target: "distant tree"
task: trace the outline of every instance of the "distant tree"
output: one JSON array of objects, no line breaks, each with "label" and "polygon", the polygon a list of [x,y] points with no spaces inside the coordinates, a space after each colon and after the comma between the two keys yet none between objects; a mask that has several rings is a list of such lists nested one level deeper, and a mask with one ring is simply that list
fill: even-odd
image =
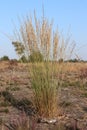
[{"label": "distant tree", "polygon": [[15,41],[11,43],[13,44],[13,45],[17,54],[20,56],[24,54],[24,46],[21,42]]},{"label": "distant tree", "polygon": [[1,61],[8,61],[9,59],[9,57],[8,56],[4,56],[0,58]]},{"label": "distant tree", "polygon": [[71,59],[67,61],[69,62],[79,62],[79,60],[75,58],[76,59]]},{"label": "distant tree", "polygon": [[28,61],[28,59],[23,55],[19,60],[19,62],[27,63]]},{"label": "distant tree", "polygon": [[39,52],[32,52],[32,53],[29,57],[29,61],[32,62],[42,62],[44,59],[43,55]]}]

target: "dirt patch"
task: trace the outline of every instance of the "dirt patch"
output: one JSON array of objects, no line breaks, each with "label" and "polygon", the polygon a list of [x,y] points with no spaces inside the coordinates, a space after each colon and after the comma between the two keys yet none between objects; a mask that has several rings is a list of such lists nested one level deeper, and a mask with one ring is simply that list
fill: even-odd
[{"label": "dirt patch", "polygon": [[[67,129],[67,130],[73,125],[74,126],[77,120],[77,124],[81,130],[82,127],[85,130],[87,129],[87,90],[86,86],[87,82],[87,77],[80,79],[81,75],[80,71],[79,70],[84,66],[85,69],[87,66],[84,62],[83,66],[81,63],[81,65],[77,64],[76,67],[79,66],[79,68],[78,72],[74,65],[74,69],[70,70],[70,73],[64,73],[66,74],[64,82],[60,91],[58,94],[59,96],[58,105],[61,109],[62,110],[62,114],[61,115],[57,117],[57,122],[53,124],[38,122],[38,118],[39,118],[35,112],[35,110],[33,114],[31,114],[34,109],[33,106],[33,95],[31,86],[30,81],[29,73],[26,68],[27,68],[27,65],[25,64],[20,64],[20,63],[10,66],[12,65],[7,62],[5,63],[0,63],[0,123],[3,119],[4,122],[7,122],[9,118],[20,115],[20,111],[24,110],[29,117],[31,124],[34,123],[35,127],[35,130],[58,130],[60,126],[61,130]],[[4,93],[2,92],[9,92],[9,98],[8,100]],[[30,107],[27,103],[31,102]],[[83,84],[84,82],[85,86],[83,88]],[[30,111],[28,114],[28,110]],[[79,76],[80,73],[80,78]]]}]

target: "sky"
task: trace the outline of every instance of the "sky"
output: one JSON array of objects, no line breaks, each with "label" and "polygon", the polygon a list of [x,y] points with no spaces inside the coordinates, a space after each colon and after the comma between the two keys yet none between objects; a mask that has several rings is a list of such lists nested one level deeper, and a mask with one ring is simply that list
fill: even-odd
[{"label": "sky", "polygon": [[0,0],[0,57],[4,56],[5,55],[9,56],[9,58],[17,58],[17,56],[14,50],[14,47],[12,46],[10,38],[7,37],[13,35],[14,28],[14,24],[18,27],[20,26],[19,22],[18,17],[26,17],[26,16],[31,14],[32,15],[35,8],[37,16],[41,18],[42,14],[42,8],[44,5],[44,13],[47,18],[51,21],[52,18],[54,22],[54,27],[58,26],[59,32],[62,32],[65,37],[66,37],[68,30],[70,31],[71,37],[75,42],[76,44],[76,55],[78,55],[80,59],[87,60],[87,0]]}]

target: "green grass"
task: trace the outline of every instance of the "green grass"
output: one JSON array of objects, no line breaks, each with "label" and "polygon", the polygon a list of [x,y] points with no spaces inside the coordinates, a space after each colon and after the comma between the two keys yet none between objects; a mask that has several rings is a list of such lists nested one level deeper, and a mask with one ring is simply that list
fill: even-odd
[{"label": "green grass", "polygon": [[32,77],[31,84],[33,89],[34,95],[34,104],[39,114],[39,115],[43,116],[48,117],[54,116],[57,112],[58,107],[57,104],[57,99],[58,95],[57,90],[57,85],[58,85],[56,81],[55,83],[54,72],[54,66],[52,65],[53,63],[52,64],[48,62],[43,62],[45,63],[40,63],[32,64]]}]

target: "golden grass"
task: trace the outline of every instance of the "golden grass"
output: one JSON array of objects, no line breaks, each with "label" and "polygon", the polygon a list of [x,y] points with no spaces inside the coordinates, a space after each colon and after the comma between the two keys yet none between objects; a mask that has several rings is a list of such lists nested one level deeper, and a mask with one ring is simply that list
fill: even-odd
[{"label": "golden grass", "polygon": [[53,29],[53,24],[52,20],[50,23],[49,21],[45,16],[44,18],[44,13],[41,19],[41,20],[37,18],[36,13],[35,11],[34,13],[34,17],[29,17],[27,16],[25,20],[21,23],[20,24],[20,29],[18,30],[15,29],[15,34],[13,40],[14,41],[13,44],[17,53],[20,56],[25,55],[25,57],[29,58],[29,57],[32,53],[33,52],[40,52],[43,56],[45,61],[46,60],[53,60],[57,61],[61,59],[65,60],[69,58],[72,54],[75,46],[75,42],[72,41],[71,43],[69,35],[66,39],[65,39],[59,35],[58,29],[54,30]]},{"label": "golden grass", "polygon": [[[31,72],[32,79],[31,80],[31,84],[33,89],[34,95],[34,102],[35,106],[38,111],[39,115],[47,117],[51,117],[56,115],[54,114],[57,113],[58,107],[58,94],[59,82],[62,82],[62,77],[61,80],[57,79],[56,78],[56,72],[59,77],[60,75],[60,73],[65,73],[63,72],[70,68],[68,67],[66,67],[68,63],[59,63],[58,60],[67,60],[71,56],[74,49],[75,45],[73,42],[70,42],[70,37],[65,40],[62,36],[61,38],[60,35],[58,31],[58,29],[54,30],[53,29],[53,25],[52,20],[50,23],[46,17],[44,17],[44,12],[41,20],[37,18],[35,11],[34,13],[34,17],[26,17],[26,18],[20,26],[20,30],[15,32],[17,35],[13,45],[14,45],[16,51],[19,56],[25,55],[25,56],[29,61],[29,56],[33,54],[33,52],[40,52],[44,59],[40,64],[39,61],[39,60],[33,63],[32,63],[30,72]],[[22,48],[23,49],[20,54],[20,50],[18,50]],[[16,45],[17,43],[18,45],[18,46]],[[36,60],[36,55],[35,58]]]}]

